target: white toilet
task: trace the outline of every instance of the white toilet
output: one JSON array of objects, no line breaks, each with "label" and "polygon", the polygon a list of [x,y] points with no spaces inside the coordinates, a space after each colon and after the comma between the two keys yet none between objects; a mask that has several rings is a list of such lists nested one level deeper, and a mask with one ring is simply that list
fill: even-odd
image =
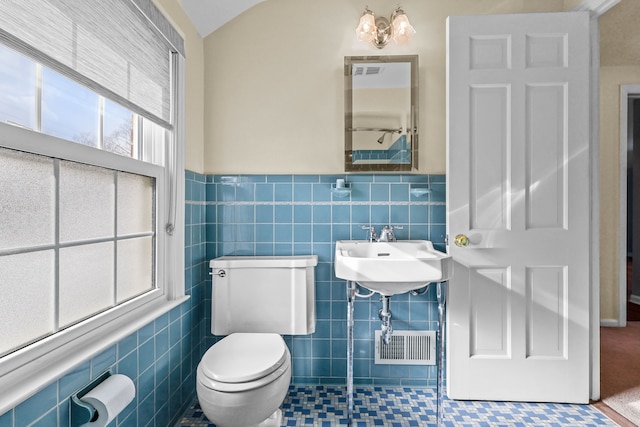
[{"label": "white toilet", "polygon": [[218,427],[281,426],[282,413],[279,408],[286,396],[291,377],[291,356],[281,334],[292,335],[312,334],[315,330],[315,287],[314,268],[317,264],[317,256],[247,257],[224,256],[210,261],[212,272],[212,334],[227,336],[215,344],[206,352],[197,368],[197,394],[200,405],[206,417]]}]

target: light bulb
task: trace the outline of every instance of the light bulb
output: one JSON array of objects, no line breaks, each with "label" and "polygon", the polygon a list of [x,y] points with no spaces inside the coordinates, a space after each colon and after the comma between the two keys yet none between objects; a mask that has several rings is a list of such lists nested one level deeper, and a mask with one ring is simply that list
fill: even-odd
[{"label": "light bulb", "polygon": [[396,43],[400,45],[405,44],[409,41],[416,31],[410,23],[405,13],[401,9],[397,9],[392,20],[393,34],[393,38]]},{"label": "light bulb", "polygon": [[374,38],[376,33],[375,18],[373,12],[367,9],[366,9],[360,19],[358,27],[356,28],[356,32],[357,38],[361,41],[367,42],[371,42]]}]

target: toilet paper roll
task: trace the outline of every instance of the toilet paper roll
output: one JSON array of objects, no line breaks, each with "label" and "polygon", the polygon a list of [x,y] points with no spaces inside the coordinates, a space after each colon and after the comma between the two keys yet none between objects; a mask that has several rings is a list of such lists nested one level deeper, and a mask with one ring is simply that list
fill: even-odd
[{"label": "toilet paper roll", "polygon": [[97,412],[97,418],[90,422],[82,425],[81,427],[101,427],[105,426],[109,423],[132,401],[135,396],[135,386],[132,380],[127,376],[120,374],[110,376],[97,386],[84,395],[80,400],[93,406]]}]

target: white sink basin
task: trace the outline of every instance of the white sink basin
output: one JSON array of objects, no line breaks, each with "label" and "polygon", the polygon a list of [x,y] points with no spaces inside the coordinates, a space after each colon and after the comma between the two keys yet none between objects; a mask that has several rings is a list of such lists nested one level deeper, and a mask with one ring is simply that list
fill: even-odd
[{"label": "white sink basin", "polygon": [[425,240],[408,240],[393,242],[371,242],[363,240],[341,240],[336,242],[335,265],[335,273],[338,278],[356,282],[366,288],[384,295],[389,296],[421,288],[432,282],[440,282],[450,279],[452,272],[452,261],[450,256],[433,248],[432,242]]}]

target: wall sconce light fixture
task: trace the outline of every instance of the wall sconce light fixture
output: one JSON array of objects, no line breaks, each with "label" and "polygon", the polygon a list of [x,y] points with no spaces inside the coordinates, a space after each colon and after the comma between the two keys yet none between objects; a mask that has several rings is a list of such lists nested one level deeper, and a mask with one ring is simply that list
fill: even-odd
[{"label": "wall sconce light fixture", "polygon": [[376,17],[372,11],[366,6],[363,14],[360,19],[359,24],[356,30],[356,34],[359,40],[372,43],[375,46],[380,49],[387,45],[391,38],[398,44],[406,44],[415,33],[416,31],[410,23],[406,13],[399,7],[393,12],[389,20],[384,17]]}]

